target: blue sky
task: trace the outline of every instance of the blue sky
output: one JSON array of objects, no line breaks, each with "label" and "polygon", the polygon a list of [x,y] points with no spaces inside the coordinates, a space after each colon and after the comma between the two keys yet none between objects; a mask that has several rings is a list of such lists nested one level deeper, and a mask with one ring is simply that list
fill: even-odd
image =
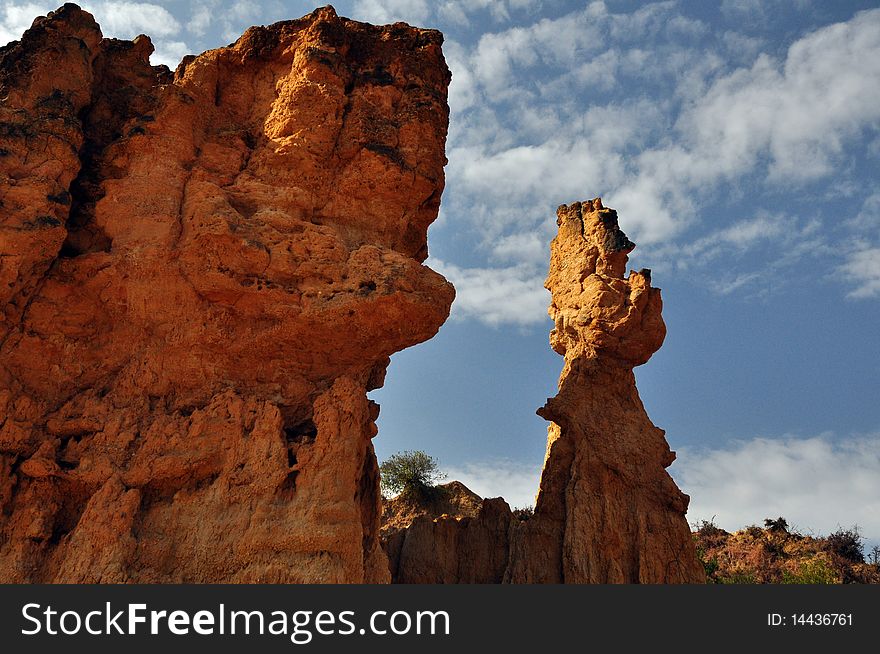
[{"label": "blue sky", "polygon": [[[692,497],[691,519],[712,518],[729,529],[781,514],[803,529],[822,533],[857,523],[872,541],[880,540],[880,147],[880,15],[877,2],[821,2],[817,0],[724,0],[720,2],[589,2],[501,0],[356,0],[334,3],[339,14],[372,22],[404,21],[444,31],[446,56],[453,73],[447,181],[440,217],[429,233],[430,265],[450,278],[459,290],[452,317],[434,340],[395,356],[384,389],[373,394],[383,407],[376,444],[380,458],[402,449],[422,449],[439,458],[445,470],[486,495],[502,494],[515,505],[531,504],[543,456],[547,424],[533,413],[553,393],[562,361],[547,346],[549,294],[542,288],[558,204],[600,196],[619,211],[621,226],[638,245],[630,265],[654,269],[653,283],[663,288],[669,334],[663,348],[636,373],[646,409],[680,455],[670,472]],[[298,17],[315,8],[302,2],[217,2],[84,2],[108,35],[129,38],[146,31],[158,46],[152,62],[175,65],[181,56],[232,42],[247,26]],[[0,41],[11,40],[56,2],[0,2]]]}]

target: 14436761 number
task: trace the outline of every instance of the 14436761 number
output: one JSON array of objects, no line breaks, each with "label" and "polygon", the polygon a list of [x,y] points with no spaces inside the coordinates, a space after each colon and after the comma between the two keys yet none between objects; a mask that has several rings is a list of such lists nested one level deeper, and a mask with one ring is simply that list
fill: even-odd
[{"label": "14436761 number", "polygon": [[767,616],[767,622],[768,626],[852,626],[853,622],[853,615],[850,613],[796,613],[785,615],[778,613],[769,613]]}]

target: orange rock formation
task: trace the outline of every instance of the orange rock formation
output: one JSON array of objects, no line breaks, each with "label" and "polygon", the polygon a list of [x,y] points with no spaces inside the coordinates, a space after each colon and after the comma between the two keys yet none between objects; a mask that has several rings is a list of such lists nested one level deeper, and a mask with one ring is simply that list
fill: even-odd
[{"label": "orange rock formation", "polygon": [[645,363],[661,345],[666,334],[659,289],[652,288],[650,271],[632,272],[625,278],[628,254],[635,247],[619,228],[616,211],[604,208],[598,199],[560,207],[557,212],[558,236],[552,241],[550,270],[545,285],[553,293],[549,314],[556,324],[549,337],[553,350],[565,357],[558,394],[537,412],[550,422],[545,462],[533,518],[518,524],[511,536],[510,564],[504,579],[514,583],[684,583],[705,581],[685,517],[688,500],[665,470],[675,459],[661,431],[651,423],[638,396],[632,367]]},{"label": "orange rock formation", "polygon": [[662,432],[650,422],[637,393],[632,367],[645,363],[661,345],[665,336],[660,290],[651,287],[649,270],[626,274],[627,254],[635,247],[618,227],[617,214],[596,200],[558,208],[559,233],[552,243],[550,270],[545,285],[553,294],[549,312],[556,325],[549,337],[554,350],[565,357],[558,393],[538,413],[550,422],[547,449],[534,515],[516,517],[501,498],[484,500],[480,509],[459,520],[453,516],[418,516],[407,529],[387,529],[383,541],[395,580],[408,583],[456,582],[507,583],[701,583],[705,580],[685,517],[688,501],[665,470],[674,459]]},{"label": "orange rock formation", "polygon": [[378,544],[380,497],[372,443],[378,409],[364,393],[381,385],[390,354],[430,338],[446,318],[454,293],[450,284],[426,267],[426,229],[436,217],[444,181],[448,71],[441,53],[442,34],[401,25],[377,27],[346,20],[327,7],[301,19],[248,30],[234,45],[185,58],[176,71],[148,65],[152,44],[144,35],[131,42],[103,38],[92,16],[72,4],[37,20],[21,40],[0,49],[0,445],[0,581],[12,582],[388,582],[388,564]]}]

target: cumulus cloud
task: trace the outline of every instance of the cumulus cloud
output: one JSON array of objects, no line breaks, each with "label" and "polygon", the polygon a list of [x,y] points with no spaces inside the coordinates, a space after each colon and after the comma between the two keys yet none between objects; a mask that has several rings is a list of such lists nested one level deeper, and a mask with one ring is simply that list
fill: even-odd
[{"label": "cumulus cloud", "polygon": [[181,29],[181,25],[168,10],[156,4],[113,0],[94,2],[87,0],[80,3],[83,8],[93,14],[100,25],[105,36],[112,36],[122,38],[131,38],[142,33],[158,38],[173,36],[179,33]]},{"label": "cumulus cloud", "polygon": [[154,53],[150,57],[151,64],[155,65],[159,65],[163,64],[174,70],[180,62],[184,56],[191,53],[189,46],[184,41],[177,41],[159,40],[154,43],[155,49]]},{"label": "cumulus cloud", "polygon": [[[671,210],[674,214],[688,211],[700,198],[720,184],[763,174],[771,183],[804,184],[835,172],[847,155],[845,145],[854,144],[861,134],[875,129],[880,116],[880,10],[861,12],[849,21],[816,30],[793,43],[783,61],[761,54],[750,68],[740,68],[716,78],[703,95],[681,112],[676,121],[676,139],[667,146],[646,149],[638,155],[633,177],[625,182],[627,188],[648,188],[641,195],[639,212]],[[673,190],[664,197],[659,190]]]},{"label": "cumulus cloud", "polygon": [[786,437],[777,439],[761,438],[737,442],[720,449],[681,449],[670,471],[684,491],[692,497],[688,517],[691,521],[714,518],[716,523],[728,530],[736,530],[770,517],[782,516],[801,529],[827,534],[841,527],[860,526],[865,537],[874,541],[880,540],[880,434],[840,439],[826,434],[811,438]]},{"label": "cumulus cloud", "polygon": [[452,282],[456,289],[456,299],[453,305],[452,314],[453,319],[476,319],[494,327],[503,323],[525,326],[537,324],[547,319],[547,309],[550,299],[549,293],[543,287],[543,275],[530,266],[521,266],[502,268],[464,268],[432,258],[426,263]]},{"label": "cumulus cloud", "polygon": [[[153,38],[156,51],[151,59],[154,64],[163,63],[173,68],[189,50],[185,42],[172,38],[182,31],[181,25],[168,10],[158,4],[112,0],[102,1],[82,0],[79,4],[87,11],[93,14],[99,23],[104,36],[129,39],[145,32]],[[45,2],[4,2],[0,8],[0,44],[19,39],[24,31],[30,27],[34,18],[45,15],[58,8],[59,2],[49,1]]]},{"label": "cumulus cloud", "polygon": [[859,13],[850,21],[820,29],[795,42],[783,62],[762,55],[750,69],[740,69],[716,81],[698,105],[680,119],[680,128],[687,137],[691,167],[687,171],[695,183],[741,174],[752,169],[765,156],[768,160],[768,172],[777,179],[811,180],[829,173],[843,149],[843,144],[880,119],[880,10]]},{"label": "cumulus cloud", "polygon": [[[572,110],[563,103],[534,102],[495,112],[478,106],[454,122],[450,139],[448,168],[449,192],[445,198],[448,207],[474,226],[490,248],[501,237],[537,233],[544,239],[555,231],[554,208],[562,203],[603,194],[623,185],[625,151],[645,142],[658,108],[645,100],[625,105],[609,104]],[[655,215],[644,227],[643,235],[662,231],[663,219]],[[502,115],[515,116],[513,125],[504,125]],[[465,91],[472,98],[480,97],[470,88]],[[625,193],[617,192],[615,200],[625,199]],[[635,218],[631,216],[630,228],[635,226]]]},{"label": "cumulus cloud", "polygon": [[[819,180],[845,184],[844,170],[876,131],[880,115],[880,10],[860,12],[848,21],[819,28],[796,39],[782,55],[760,54],[765,40],[733,31],[710,33],[704,24],[683,17],[676,2],[653,3],[627,13],[615,13],[600,1],[566,15],[487,33],[471,46],[452,41],[446,46],[453,75],[446,212],[469,224],[489,262],[505,266],[455,270],[475,288],[493,288],[491,295],[497,305],[515,304],[515,298],[501,299],[499,292],[520,293],[520,282],[540,276],[522,272],[537,265],[554,230],[552,208],[561,203],[600,195],[620,211],[622,228],[640,245],[640,251],[670,255],[649,265],[679,271],[722,257],[734,257],[736,265],[724,268],[726,277],[709,281],[720,294],[755,288],[760,280],[803,257],[825,256],[835,244],[816,216],[799,219],[758,210],[734,224],[706,225],[714,219],[703,214],[705,204],[718,201],[721,191],[738,198],[750,186],[760,191],[800,189]],[[868,285],[857,293],[873,296],[868,246],[847,261],[846,275],[869,266]],[[643,98],[621,102],[614,90],[634,83],[647,90]],[[489,311],[493,321],[504,321],[512,312]],[[743,253],[764,249],[763,259],[745,258]],[[458,314],[479,318],[477,307]],[[780,251],[774,255],[767,246],[776,243]]]},{"label": "cumulus cloud", "polygon": [[3,2],[0,6],[0,45],[19,39],[24,31],[30,27],[35,17],[45,15],[50,11],[57,8],[52,2]]},{"label": "cumulus cloud", "polygon": [[540,479],[542,464],[531,465],[503,459],[499,460],[479,462],[446,469],[448,480],[457,480],[479,495],[485,498],[503,497],[513,509],[534,506]]},{"label": "cumulus cloud", "polygon": [[[244,30],[255,24],[264,24],[291,17],[290,9],[277,0],[271,0],[267,2],[256,2],[252,0],[237,0],[233,3],[222,0],[198,0],[190,4],[190,14],[186,26],[187,31],[199,38],[203,37],[210,31],[217,31],[225,41],[230,42],[238,38]],[[302,11],[306,14],[305,6]]]},{"label": "cumulus cloud", "polygon": [[542,265],[548,259],[550,235],[542,235],[536,231],[526,233],[518,233],[502,237],[493,247],[491,256],[493,260],[504,261],[532,262],[537,265]]},{"label": "cumulus cloud", "polygon": [[187,30],[198,37],[204,36],[214,21],[215,15],[214,8],[207,3],[193,3],[190,18],[186,25]]}]

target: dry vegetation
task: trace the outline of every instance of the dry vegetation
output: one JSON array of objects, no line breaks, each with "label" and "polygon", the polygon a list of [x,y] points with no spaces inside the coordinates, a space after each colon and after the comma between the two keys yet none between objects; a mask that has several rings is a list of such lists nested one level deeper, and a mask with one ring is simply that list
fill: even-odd
[{"label": "dry vegetation", "polygon": [[410,526],[417,516],[427,515],[435,519],[445,516],[456,518],[473,518],[478,514],[483,499],[456,480],[451,482],[430,487],[431,493],[410,493],[402,492],[394,497],[383,497],[382,534]]},{"label": "dry vegetation", "polygon": [[735,584],[815,584],[880,583],[880,548],[874,547],[866,556],[863,539],[857,527],[839,530],[827,536],[813,536],[801,534],[789,527],[784,518],[766,519],[763,527],[754,525],[733,533],[721,529],[711,521],[703,521],[695,525],[693,535],[699,557],[705,569],[708,583]]}]

